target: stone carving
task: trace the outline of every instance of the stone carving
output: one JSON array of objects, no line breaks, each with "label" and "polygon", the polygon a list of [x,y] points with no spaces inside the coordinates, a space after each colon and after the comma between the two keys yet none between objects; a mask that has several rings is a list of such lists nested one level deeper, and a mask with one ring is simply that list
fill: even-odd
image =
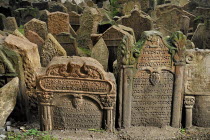
[{"label": "stone carving", "polygon": [[41,60],[42,66],[47,66],[47,64],[54,58],[52,57],[59,56],[65,56],[67,55],[65,50],[63,48],[53,36],[53,35],[49,33],[46,39],[44,46],[42,47],[41,54]]},{"label": "stone carving", "polygon": [[114,79],[113,75],[104,71],[102,66],[95,59],[84,57],[78,57],[75,56],[71,57],[55,57],[50,63],[44,71],[39,71],[37,77],[37,94],[39,98],[40,108],[41,130],[51,130],[55,129],[59,130],[70,129],[86,129],[90,128],[99,129],[104,128],[108,130],[112,130],[114,126],[113,123],[114,120],[113,115],[113,111],[115,103],[116,97],[115,79]]},{"label": "stone carving", "polygon": [[16,102],[17,94],[18,96],[19,86],[19,80],[17,77],[11,80],[11,81],[1,88],[0,89],[0,110],[1,114],[0,121],[0,127],[4,127],[4,125],[6,121],[7,118],[13,110],[15,106]]},{"label": "stone carving", "polygon": [[186,108],[193,108],[193,106],[195,103],[195,98],[191,96],[185,96],[184,103]]},{"label": "stone carving", "polygon": [[[122,45],[121,49],[122,53],[118,55],[118,62],[119,94],[119,110],[120,116],[118,121],[120,127],[143,126],[157,126],[159,127],[167,125],[171,125],[175,127],[179,127],[181,118],[181,114],[180,114],[182,106],[182,99],[176,100],[177,96],[180,97],[178,88],[182,90],[183,88],[176,84],[177,80],[183,79],[182,74],[180,74],[181,76],[175,79],[176,70],[177,70],[174,62],[184,60],[180,58],[182,58],[183,54],[184,42],[185,37],[181,32],[176,32],[174,36],[172,36],[170,42],[169,42],[163,38],[160,32],[154,31],[145,31],[141,38],[140,42],[135,45]],[[127,60],[133,60],[131,61],[125,61],[121,56],[126,56]],[[173,55],[177,55],[176,61],[173,61]],[[126,38],[122,41],[126,43]],[[171,44],[175,45],[177,46],[171,46]],[[127,39],[127,43],[128,41],[131,39]],[[182,81],[180,81],[182,86]]]},{"label": "stone carving", "polygon": [[104,38],[100,38],[98,42],[96,43],[91,52],[91,57],[99,61],[101,65],[102,64],[103,66],[105,71],[107,71],[108,67],[109,49],[108,51],[108,49],[103,39]]},{"label": "stone carving", "polygon": [[45,40],[48,33],[47,28],[47,26],[45,22],[39,20],[34,18],[34,19],[31,20],[24,25],[24,30],[26,35],[29,30],[30,30],[36,33],[44,40]]},{"label": "stone carving", "polygon": [[49,33],[53,34],[54,35],[61,34],[59,33],[65,32],[69,33],[70,32],[69,27],[69,15],[67,13],[57,12],[52,12],[54,13],[50,13],[48,16],[48,29]]}]

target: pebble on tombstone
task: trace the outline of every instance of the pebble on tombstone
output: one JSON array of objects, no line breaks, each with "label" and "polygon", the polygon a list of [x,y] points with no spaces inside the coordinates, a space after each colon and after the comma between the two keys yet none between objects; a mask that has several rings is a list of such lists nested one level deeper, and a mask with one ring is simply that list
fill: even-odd
[{"label": "pebble on tombstone", "polygon": [[66,56],[67,54],[65,50],[54,37],[53,35],[49,33],[47,36],[47,38],[46,38],[44,46],[42,47],[41,54],[41,63],[43,67],[46,67],[53,58],[53,57],[58,56]]},{"label": "pebble on tombstone", "polygon": [[91,57],[99,61],[99,63],[103,65],[105,71],[107,71],[108,67],[109,51],[107,47],[105,42],[104,42],[103,38],[100,38],[99,40],[94,46],[91,51]]},{"label": "pebble on tombstone", "polygon": [[30,30],[37,33],[43,40],[45,40],[48,32],[47,29],[47,24],[44,22],[40,20],[34,18],[34,19],[31,20],[24,25],[24,30],[26,35],[29,30]]},{"label": "pebble on tombstone", "polygon": [[48,29],[49,33],[53,34],[54,35],[61,34],[59,33],[66,32],[70,32],[69,25],[69,15],[67,13],[57,12],[52,12],[54,13],[50,13],[48,16]]},{"label": "pebble on tombstone", "polygon": [[4,30],[7,31],[16,31],[14,30],[18,29],[18,27],[15,17],[8,17],[5,19],[4,26]]},{"label": "pebble on tombstone", "polygon": [[10,114],[13,110],[16,104],[16,99],[18,94],[19,88],[19,81],[18,77],[17,77],[13,79],[4,86],[1,88],[0,89],[0,113],[1,111],[0,117],[1,115],[0,120],[0,127],[3,127],[5,124],[6,120]]}]

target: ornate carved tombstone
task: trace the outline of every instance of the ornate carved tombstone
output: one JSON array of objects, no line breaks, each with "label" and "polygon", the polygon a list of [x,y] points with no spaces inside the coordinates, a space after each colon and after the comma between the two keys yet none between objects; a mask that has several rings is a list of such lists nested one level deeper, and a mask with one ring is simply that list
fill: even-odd
[{"label": "ornate carved tombstone", "polygon": [[[210,117],[209,119],[210,114],[209,110],[210,104],[210,85],[209,87],[210,81],[210,51],[208,50],[196,50],[192,49],[187,51],[186,60],[185,79],[186,79],[185,86],[185,95],[186,103],[185,101],[186,118],[186,122],[185,126],[187,127],[191,127],[193,125],[201,127],[210,127]],[[191,106],[190,108],[188,107]]]},{"label": "ornate carved tombstone", "polygon": [[113,75],[104,71],[102,66],[99,62],[94,59],[85,57],[79,57],[75,56],[73,57],[56,57],[51,61],[49,65],[38,73],[37,82],[37,94],[39,98],[40,113],[41,125],[41,130],[51,130],[56,129],[60,130],[67,129],[88,129],[92,128],[97,129],[104,128],[111,131],[114,126],[114,115],[113,110],[114,110],[116,94],[115,79]]},{"label": "ornate carved tombstone", "polygon": [[141,44],[135,48],[125,42],[129,42],[129,39],[124,39],[120,49],[121,55],[119,52],[118,59],[118,65],[119,73],[118,77],[119,87],[119,121],[119,127],[142,126],[157,126],[159,127],[167,125],[171,125],[174,127],[180,127],[181,115],[181,107],[183,95],[182,88],[183,90],[183,59],[184,55],[183,42],[187,39],[181,32],[177,32],[170,38],[167,41],[162,37],[160,32],[154,31],[145,31],[141,40],[142,44]]}]

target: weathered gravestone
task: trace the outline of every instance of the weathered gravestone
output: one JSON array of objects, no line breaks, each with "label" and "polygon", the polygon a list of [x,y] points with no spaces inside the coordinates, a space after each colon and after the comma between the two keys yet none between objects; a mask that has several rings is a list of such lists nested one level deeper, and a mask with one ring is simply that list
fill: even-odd
[{"label": "weathered gravestone", "polygon": [[58,56],[65,56],[67,55],[65,50],[64,49],[54,37],[53,35],[49,33],[47,36],[47,37],[45,41],[45,43],[41,50],[41,63],[43,67],[46,67],[48,64],[53,58],[53,57]]},{"label": "weathered gravestone", "polygon": [[133,0],[135,1],[129,1],[125,3],[124,3],[122,7],[124,7],[122,9],[122,13],[125,15],[130,15],[131,12],[134,8],[135,6],[137,8],[138,6],[138,9],[141,9],[141,6],[139,1],[137,0]]},{"label": "weathered gravestone", "polygon": [[26,35],[29,30],[30,30],[37,33],[43,40],[45,40],[48,32],[47,29],[47,24],[44,22],[34,18],[34,19],[31,20],[24,25],[24,30]]},{"label": "weathered gravestone", "polygon": [[109,50],[109,54],[108,67],[109,71],[113,72],[113,63],[117,58],[117,53],[118,47],[124,36],[124,35],[133,36],[134,38],[134,34],[132,29],[130,28],[125,27],[125,26],[120,25],[118,26],[114,25],[111,27],[103,33],[102,37],[104,40]]},{"label": "weathered gravestone", "polygon": [[4,127],[5,123],[7,118],[13,110],[16,104],[16,100],[19,90],[19,79],[16,77],[4,86],[1,88],[0,89],[0,113],[1,111],[0,117],[1,115],[0,120],[0,127]]},{"label": "weathered gravestone", "polygon": [[106,73],[101,65],[95,59],[84,57],[80,57],[74,56],[72,57],[55,57],[50,63],[47,68],[44,69],[38,73],[37,82],[37,94],[39,98],[40,111],[41,127],[42,130],[51,130],[55,129],[59,130],[72,129],[99,129],[104,128],[111,131],[114,127],[114,112],[113,112],[115,104],[116,92],[115,77],[110,73]]},{"label": "weathered gravestone", "polygon": [[[156,23],[154,28],[159,31],[164,35],[162,36],[170,36],[173,32],[178,31],[179,31],[184,28],[181,26],[185,26],[185,28],[188,28],[189,30],[190,25],[192,28],[193,19],[194,21],[195,16],[183,10],[182,9],[181,7],[173,5],[165,4],[164,5],[160,5],[156,7],[156,8],[152,13],[151,15],[155,22]],[[182,20],[186,20],[186,18],[187,16],[189,20],[190,18],[190,23],[188,27],[186,27],[186,25],[185,24],[183,25],[184,21]]]},{"label": "weathered gravestone", "polygon": [[103,66],[105,71],[107,71],[108,67],[109,49],[108,51],[108,49],[103,39],[104,38],[100,38],[98,42],[96,43],[91,51],[91,57],[99,61],[100,65],[101,63],[102,65]]},{"label": "weathered gravestone", "polygon": [[61,33],[57,35],[56,38],[57,40],[60,44],[65,50],[67,54],[67,56],[71,56],[76,55],[78,54],[77,49],[77,43],[75,38],[73,37],[72,36],[70,33]]},{"label": "weathered gravestone", "polygon": [[62,12],[67,13],[67,9],[62,3],[56,2],[50,2],[49,5],[49,12]]},{"label": "weathered gravestone", "polygon": [[67,13],[57,12],[52,12],[54,13],[50,13],[48,16],[48,29],[49,33],[53,34],[54,35],[61,34],[59,33],[66,32],[70,32],[69,27],[69,15]]},{"label": "weathered gravestone", "polygon": [[129,16],[124,16],[117,21],[119,23],[120,23],[125,26],[132,28],[135,34],[135,37],[137,41],[139,40],[143,31],[148,31],[152,29],[153,25],[153,23],[151,17],[143,12],[138,10],[133,10]]},{"label": "weathered gravestone", "polygon": [[[183,82],[184,48],[186,38],[181,32],[177,32],[169,39],[172,43],[170,48],[168,43],[164,40],[160,33],[156,31],[145,31],[140,45],[135,48],[130,45],[125,43],[130,39],[123,40],[118,58],[119,81],[119,121],[119,127],[142,126],[156,126],[160,127],[168,125],[172,125],[174,127],[180,127],[181,119],[181,112],[183,93]],[[174,52],[171,55],[170,52]],[[134,60],[137,58],[137,61]]]},{"label": "weathered gravestone", "polygon": [[[210,102],[210,73],[210,51],[208,50],[204,50],[196,49],[198,50],[192,49],[188,50],[187,49],[186,59],[185,78],[186,82],[185,83],[185,96],[189,101],[185,103],[186,117],[186,122],[185,126],[187,127],[191,127],[193,125],[201,127],[210,127],[210,120],[209,118],[210,114],[209,110]],[[189,105],[191,105],[190,109]]]},{"label": "weathered gravestone", "polygon": [[4,23],[6,18],[4,14],[0,13],[0,30],[2,30],[3,32],[4,28]]},{"label": "weathered gravestone", "polygon": [[87,48],[91,49],[93,46],[91,39],[91,34],[96,34],[97,32],[99,22],[103,19],[102,18],[98,9],[90,7],[86,7],[84,10],[83,14],[80,19],[80,27],[77,32],[78,36],[77,40],[78,42],[78,46],[80,47]]},{"label": "weathered gravestone", "polygon": [[209,19],[204,23],[200,23],[197,27],[196,31],[195,31],[191,40],[194,42],[196,48],[205,49],[209,49],[210,47],[209,42],[210,44],[210,33],[209,35],[210,29],[210,19]]},{"label": "weathered gravestone", "polygon": [[80,19],[81,15],[76,13],[77,12],[71,11],[73,12],[69,12],[69,16],[70,24],[74,30],[75,32],[79,29],[80,25]]},{"label": "weathered gravestone", "polygon": [[83,9],[79,6],[78,5],[73,3],[74,2],[65,1],[64,6],[67,8],[68,12],[73,12],[73,11],[80,14],[81,12],[82,14]]},{"label": "weathered gravestone", "polygon": [[[37,69],[41,67],[40,61],[40,57],[38,52],[38,48],[36,44],[32,43],[31,42],[27,40],[13,35],[9,35],[4,41],[4,46],[16,52],[21,56],[23,64],[23,68],[24,76],[26,87],[26,94],[28,98],[31,102],[29,103],[33,104],[34,102],[35,101],[31,99],[33,99],[35,95],[34,93],[36,84],[35,73]],[[30,109],[30,105],[28,108]]]},{"label": "weathered gravestone", "polygon": [[4,30],[9,31],[16,31],[14,30],[18,29],[17,23],[15,18],[13,17],[8,17],[5,19],[4,26]]}]

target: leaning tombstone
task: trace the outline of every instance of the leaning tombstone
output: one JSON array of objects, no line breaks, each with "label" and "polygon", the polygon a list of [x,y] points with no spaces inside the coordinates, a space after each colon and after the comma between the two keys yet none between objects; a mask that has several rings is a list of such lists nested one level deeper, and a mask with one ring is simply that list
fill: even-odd
[{"label": "leaning tombstone", "polygon": [[71,11],[73,12],[69,12],[69,16],[70,24],[74,30],[76,33],[78,29],[79,29],[80,25],[80,19],[81,15],[76,13],[77,12]]},{"label": "leaning tombstone", "polygon": [[141,43],[134,47],[127,44],[131,40],[128,38],[124,38],[122,43],[119,48],[118,57],[118,66],[117,71],[118,69],[119,96],[118,100],[119,112],[118,125],[122,128],[128,128],[132,126],[152,126],[161,127],[170,125],[174,127],[181,127],[181,117],[183,93],[184,84],[183,81],[184,68],[185,60],[184,62],[185,44],[186,38],[181,32],[177,32],[171,37],[166,41],[162,36],[160,32],[154,31],[144,31],[142,38]]},{"label": "leaning tombstone", "polygon": [[75,38],[69,33],[61,33],[57,35],[56,38],[57,40],[60,44],[65,50],[67,54],[67,56],[73,56],[78,54],[77,49],[77,43]]},{"label": "leaning tombstone", "polygon": [[141,11],[140,11],[136,9],[131,12],[131,15],[124,16],[120,18],[117,22],[120,23],[125,26],[132,28],[135,34],[135,37],[137,41],[140,39],[142,33],[145,31],[151,30],[153,27],[153,22],[150,16]]},{"label": "leaning tombstone", "polygon": [[48,32],[54,35],[61,34],[59,33],[66,32],[70,32],[69,27],[69,15],[67,13],[59,12],[52,12],[54,13],[50,13],[48,16]]},{"label": "leaning tombstone", "polygon": [[101,63],[102,65],[103,66],[105,71],[107,71],[108,67],[109,49],[108,51],[108,49],[103,39],[104,38],[100,38],[99,40],[94,46],[91,51],[91,57],[99,61],[100,65]]},{"label": "leaning tombstone", "polygon": [[41,63],[43,67],[46,67],[48,64],[53,58],[53,57],[58,56],[65,56],[67,55],[65,50],[64,49],[54,37],[53,35],[49,33],[47,36],[47,37],[45,41],[45,43],[41,50]]},{"label": "leaning tombstone", "polygon": [[41,129],[46,131],[50,130],[87,129],[104,129],[112,131],[114,127],[114,110],[116,95],[116,88],[114,75],[110,73],[106,73],[103,69],[102,65],[93,58],[73,56],[74,57],[56,57],[50,62],[48,66],[38,73],[37,78],[37,94],[39,101],[39,109],[41,125]]},{"label": "leaning tombstone", "polygon": [[15,18],[13,17],[8,17],[5,19],[4,26],[4,30],[7,31],[14,31],[19,28],[18,27],[18,26]]},{"label": "leaning tombstone", "polygon": [[34,18],[34,19],[31,20],[24,25],[24,31],[26,35],[29,30],[30,30],[37,33],[43,40],[45,40],[48,32],[47,29],[47,24],[44,22],[40,20]]},{"label": "leaning tombstone", "polygon": [[4,127],[4,126],[6,122],[6,120],[10,114],[13,110],[16,104],[16,100],[19,90],[19,80],[17,77],[13,79],[4,86],[1,88],[0,89],[0,113],[1,111],[0,117],[1,115],[0,120],[0,127]]}]

